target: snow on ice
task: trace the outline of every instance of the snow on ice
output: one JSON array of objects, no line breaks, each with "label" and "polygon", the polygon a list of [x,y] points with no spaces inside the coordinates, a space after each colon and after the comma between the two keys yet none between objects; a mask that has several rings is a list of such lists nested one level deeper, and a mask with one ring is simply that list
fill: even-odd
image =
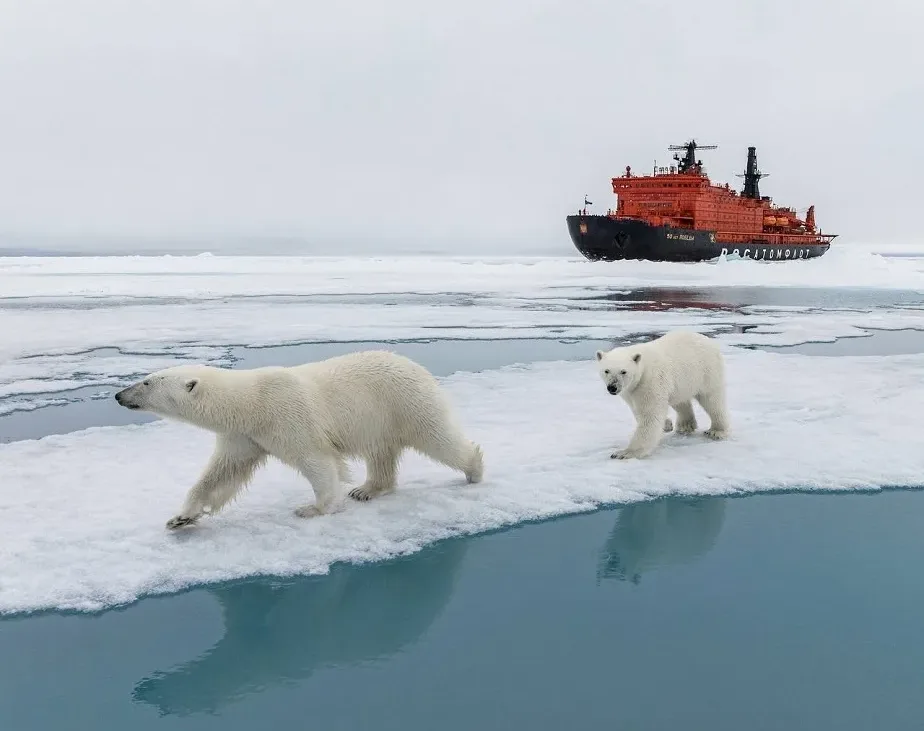
[{"label": "snow on ice", "polygon": [[[919,417],[924,409],[924,356],[816,358],[727,348],[733,436],[728,442],[710,442],[702,436],[668,436],[649,460],[621,462],[608,458],[613,446],[627,442],[634,424],[624,401],[606,394],[590,362],[532,364],[476,373],[459,373],[444,380],[457,403],[469,433],[485,447],[486,481],[469,487],[460,476],[414,455],[404,460],[397,493],[365,504],[351,503],[343,513],[302,521],[291,512],[312,493],[300,475],[275,463],[261,473],[237,503],[189,531],[169,532],[163,527],[208,459],[213,437],[192,427],[165,422],[126,427],[103,427],[0,446],[0,611],[8,613],[45,609],[98,610],[196,584],[262,574],[325,573],[334,562],[366,562],[414,552],[444,537],[475,533],[528,520],[590,510],[599,505],[640,501],[668,495],[727,495],[786,490],[862,490],[921,485],[924,470]],[[355,468],[354,480],[362,480],[362,467]]]}]

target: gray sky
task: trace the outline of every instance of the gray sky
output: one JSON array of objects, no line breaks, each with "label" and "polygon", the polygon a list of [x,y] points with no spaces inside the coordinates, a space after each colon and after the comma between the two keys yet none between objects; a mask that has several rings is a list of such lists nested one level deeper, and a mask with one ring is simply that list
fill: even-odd
[{"label": "gray sky", "polygon": [[443,247],[455,251],[524,251],[572,253],[563,219],[589,194],[598,209],[613,202],[608,180],[630,164],[639,172],[670,159],[666,147],[693,136],[720,149],[700,153],[712,178],[739,186],[748,144],[757,145],[763,193],[801,210],[814,202],[819,226],[850,241],[898,242],[919,239],[924,99],[924,4],[919,1],[703,0],[693,4],[658,0],[468,0],[461,4],[419,0],[0,0],[0,230],[8,243],[33,234],[128,241],[133,237],[220,240],[278,237],[303,240],[316,251],[363,245],[367,249]]}]

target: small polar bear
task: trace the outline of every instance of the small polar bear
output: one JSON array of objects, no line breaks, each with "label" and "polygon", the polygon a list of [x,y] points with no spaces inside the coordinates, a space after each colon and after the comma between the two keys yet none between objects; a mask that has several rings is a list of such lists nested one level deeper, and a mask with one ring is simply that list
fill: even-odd
[{"label": "small polar bear", "polygon": [[296,509],[297,516],[305,518],[340,511],[346,502],[341,483],[350,480],[346,458],[357,457],[366,461],[367,481],[348,495],[361,502],[394,491],[399,458],[407,447],[465,474],[468,483],[479,483],[483,475],[482,448],[464,437],[448,399],[431,373],[411,359],[386,351],[362,351],[295,366],[231,370],[202,365],[183,365],[158,371],[114,395],[123,408],[143,410],[216,432],[216,446],[207,467],[187,495],[180,512],[166,524],[171,529],[193,524],[204,514],[215,513],[235,498],[270,454],[299,472],[311,483],[317,501]]},{"label": "small polar bear", "polygon": [[673,331],[646,343],[596,352],[598,371],[610,394],[623,396],[636,418],[636,429],[626,449],[615,451],[610,457],[618,459],[647,457],[658,445],[662,432],[671,432],[673,425],[668,415],[668,407],[673,407],[677,415],[677,433],[691,434],[698,428],[691,400],[696,399],[712,420],[706,436],[718,440],[725,439],[730,428],[726,405],[726,388],[723,358],[719,347],[714,341],[699,333],[679,330]]}]

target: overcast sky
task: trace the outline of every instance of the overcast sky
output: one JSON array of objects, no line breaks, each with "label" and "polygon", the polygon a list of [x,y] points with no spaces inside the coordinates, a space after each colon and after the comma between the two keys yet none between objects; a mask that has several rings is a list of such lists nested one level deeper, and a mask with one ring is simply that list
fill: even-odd
[{"label": "overcast sky", "polygon": [[819,226],[850,241],[918,241],[924,161],[924,4],[918,0],[701,0],[697,3],[642,0],[353,0],[0,0],[0,232],[8,241],[27,234],[58,236],[225,240],[270,237],[296,238],[317,251],[359,245],[384,251],[399,247],[572,253],[563,218],[588,194],[599,209],[613,202],[609,181],[629,164],[639,172],[669,161],[668,146],[693,136],[720,149],[700,153],[712,178],[739,186],[748,144],[757,145],[763,193],[802,210],[814,202]]}]

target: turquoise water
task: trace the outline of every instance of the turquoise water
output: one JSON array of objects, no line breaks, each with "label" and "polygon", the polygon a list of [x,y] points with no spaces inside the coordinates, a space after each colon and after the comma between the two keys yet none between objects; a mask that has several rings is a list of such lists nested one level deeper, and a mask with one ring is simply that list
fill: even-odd
[{"label": "turquoise water", "polygon": [[[328,576],[284,580],[250,580],[142,600],[128,607],[93,615],[49,613],[0,621],[0,731],[295,728],[344,729],[677,729],[919,729],[924,715],[924,638],[923,493],[887,492],[867,495],[766,495],[736,499],[666,500],[549,521],[442,543],[407,558],[365,566],[336,566]],[[546,340],[389,343],[439,374],[541,360],[583,359],[610,342]],[[23,439],[92,426],[145,420],[103,398],[0,417],[0,440]],[[783,349],[827,356],[924,351],[923,333],[878,331],[871,336]],[[239,367],[294,362],[380,344],[344,343],[233,351]],[[841,295],[845,306],[866,306],[878,295]],[[661,292],[660,303],[672,308],[686,301]],[[793,295],[809,301],[816,292]]]},{"label": "turquoise water", "polygon": [[0,714],[11,729],[252,729],[256,728],[383,729],[713,729],[918,729],[924,714],[924,617],[922,493],[896,492],[871,495],[775,495],[739,499],[669,500],[524,526],[495,534],[448,541],[409,558],[364,567],[338,566],[329,576],[284,582],[248,581],[139,602],[126,609],[91,617],[51,615],[0,622]]}]

